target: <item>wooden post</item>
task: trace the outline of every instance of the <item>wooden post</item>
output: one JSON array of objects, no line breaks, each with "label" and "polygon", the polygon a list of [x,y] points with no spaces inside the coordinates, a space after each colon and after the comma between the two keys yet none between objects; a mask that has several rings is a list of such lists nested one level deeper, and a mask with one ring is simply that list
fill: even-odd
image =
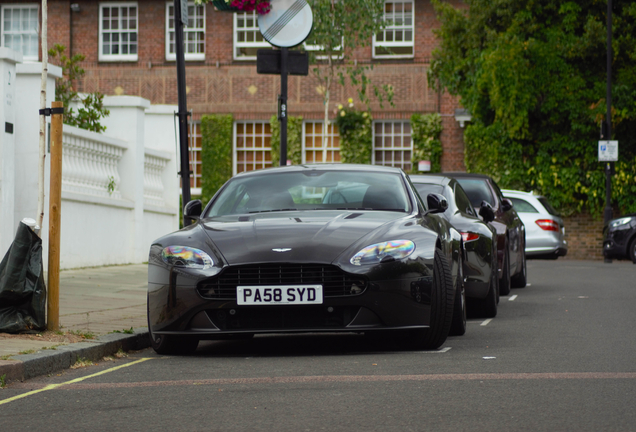
[{"label": "wooden post", "polygon": [[[52,113],[51,120],[50,150],[51,156],[50,179],[49,233],[48,264],[48,293],[47,316],[47,330],[56,331],[60,329],[59,314],[59,287],[60,253],[61,209],[62,163],[63,113]],[[52,110],[63,108],[63,102],[57,101],[52,103]]]}]

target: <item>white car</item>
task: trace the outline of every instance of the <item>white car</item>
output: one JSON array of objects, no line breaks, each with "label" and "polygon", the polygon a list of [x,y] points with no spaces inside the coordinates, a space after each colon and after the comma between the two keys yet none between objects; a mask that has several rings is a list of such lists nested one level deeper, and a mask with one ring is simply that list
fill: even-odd
[{"label": "white car", "polygon": [[547,198],[527,192],[502,189],[504,196],[512,201],[515,209],[525,225],[526,231],[526,255],[535,257],[556,259],[567,254],[568,247],[565,238],[565,229],[563,221],[559,214],[550,204]]}]

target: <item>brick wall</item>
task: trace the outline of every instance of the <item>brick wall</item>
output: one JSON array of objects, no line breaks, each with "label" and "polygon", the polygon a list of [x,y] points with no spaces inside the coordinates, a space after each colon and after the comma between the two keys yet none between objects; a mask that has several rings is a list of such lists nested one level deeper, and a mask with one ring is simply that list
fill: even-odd
[{"label": "brick wall", "polygon": [[568,254],[565,259],[603,260],[603,256],[602,252],[603,232],[603,217],[594,218],[588,214],[581,214],[564,218],[565,230],[565,238],[568,243]]}]

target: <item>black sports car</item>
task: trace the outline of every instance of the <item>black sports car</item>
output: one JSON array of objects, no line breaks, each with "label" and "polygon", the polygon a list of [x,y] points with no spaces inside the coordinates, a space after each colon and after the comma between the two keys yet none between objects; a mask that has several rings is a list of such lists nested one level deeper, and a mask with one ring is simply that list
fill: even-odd
[{"label": "black sports car", "polygon": [[[464,253],[463,272],[465,291],[469,306],[468,310],[471,314],[490,318],[496,316],[499,297],[497,250],[496,249],[496,231],[488,223],[494,219],[494,211],[488,206],[483,206],[480,210],[483,221],[479,217],[461,185],[454,179],[440,175],[411,175],[410,178],[419,194],[424,197],[431,193],[442,194],[447,200],[449,209],[439,214],[444,217],[461,233]],[[454,327],[450,334],[456,333]],[[461,328],[457,328],[461,335]]]},{"label": "black sports car", "polygon": [[444,175],[454,178],[460,183],[475,208],[482,208],[484,200],[495,212],[495,219],[489,223],[497,231],[497,245],[499,269],[499,290],[501,295],[508,295],[511,288],[522,288],[526,286],[527,278],[527,269],[525,249],[525,226],[516,212],[511,201],[503,196],[501,190],[493,179],[487,175],[468,173],[444,173]]},{"label": "black sports car", "polygon": [[451,325],[454,299],[461,280],[461,235],[443,218],[433,214],[446,210],[446,199],[432,193],[423,204],[402,170],[383,167],[338,164],[281,167],[239,174],[225,184],[203,210],[200,201],[191,201],[183,211],[195,223],[155,241],[150,248],[148,280],[148,320],[153,349],[159,353],[192,352],[200,339],[239,338],[261,333],[306,332],[363,332],[370,335],[388,334],[412,348],[436,349],[445,342]]},{"label": "black sports car", "polygon": [[634,264],[636,264],[636,214],[632,214],[609,221],[609,225],[604,227],[604,232],[603,253],[606,258],[626,258],[631,259]]}]

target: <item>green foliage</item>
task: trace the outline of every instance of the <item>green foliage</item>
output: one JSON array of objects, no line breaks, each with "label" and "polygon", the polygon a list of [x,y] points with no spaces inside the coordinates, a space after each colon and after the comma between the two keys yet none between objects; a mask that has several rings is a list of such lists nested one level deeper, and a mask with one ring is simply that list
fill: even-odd
[{"label": "green foliage", "polygon": [[204,115],[201,119],[202,146],[201,150],[202,164],[202,194],[201,199],[204,205],[210,200],[223,184],[229,180],[232,176],[232,145],[233,123],[233,116],[230,114],[226,115]]},{"label": "green foliage", "polygon": [[[69,58],[64,54],[65,48],[63,45],[55,44],[54,48],[50,49],[48,53],[51,58],[59,61],[63,71],[63,77],[56,81],[56,100],[64,102],[65,112],[63,118],[63,123],[95,132],[102,132],[106,130],[105,126],[101,125],[100,119],[106,117],[110,114],[109,110],[104,108],[103,103],[103,94],[97,92],[84,95],[84,97],[80,97],[74,86],[74,82],[81,79],[85,75],[85,70],[78,65],[86,57],[82,54],[76,54]],[[69,104],[76,102],[81,104],[76,113]]]},{"label": "green foliage", "polygon": [[[303,117],[288,117],[287,134],[287,159],[292,161],[292,164],[297,165],[302,163],[302,137]],[[280,123],[276,115],[275,115],[270,118],[271,133],[271,150],[272,166],[279,166],[280,160]]]},{"label": "green foliage", "polygon": [[[461,96],[462,103],[474,117],[465,132],[467,170],[491,174],[505,187],[536,191],[546,195],[565,215],[584,210],[598,216],[603,210],[605,191],[603,165],[597,161],[597,143],[606,108],[606,21],[607,3],[596,0],[566,1],[546,0],[539,2],[527,0],[466,0],[468,8],[456,9],[446,2],[432,0],[442,25],[437,32],[442,44],[433,54],[429,78],[431,85],[438,83],[452,94]],[[636,2],[616,2],[613,11],[612,139],[618,139],[620,152],[612,187],[612,203],[622,212],[636,212],[636,36]]]},{"label": "green foliage", "polygon": [[411,135],[413,143],[412,173],[418,173],[417,167],[419,161],[431,161],[431,172],[441,172],[441,166],[442,146],[440,136],[443,129],[441,116],[436,113],[422,115],[417,113],[412,115],[410,120],[411,126]]},{"label": "green foliage", "polygon": [[371,164],[372,160],[372,118],[369,112],[356,110],[353,106],[353,101],[349,99],[347,108],[342,105],[338,105],[338,113],[335,122],[338,128],[340,137],[340,149],[341,161],[344,163]]},{"label": "green foliage", "polygon": [[309,0],[312,10],[314,21],[312,31],[306,43],[317,48],[309,52],[310,56],[310,63],[315,66],[311,70],[324,90],[323,96],[328,104],[332,84],[337,82],[344,86],[348,78],[349,82],[356,90],[361,101],[368,102],[369,98],[368,89],[372,89],[373,93],[380,102],[385,100],[391,101],[393,96],[392,89],[386,85],[376,85],[372,84],[366,73],[372,69],[372,65],[357,63],[354,51],[358,49],[370,46],[373,36],[386,26],[383,17],[385,0]]}]

